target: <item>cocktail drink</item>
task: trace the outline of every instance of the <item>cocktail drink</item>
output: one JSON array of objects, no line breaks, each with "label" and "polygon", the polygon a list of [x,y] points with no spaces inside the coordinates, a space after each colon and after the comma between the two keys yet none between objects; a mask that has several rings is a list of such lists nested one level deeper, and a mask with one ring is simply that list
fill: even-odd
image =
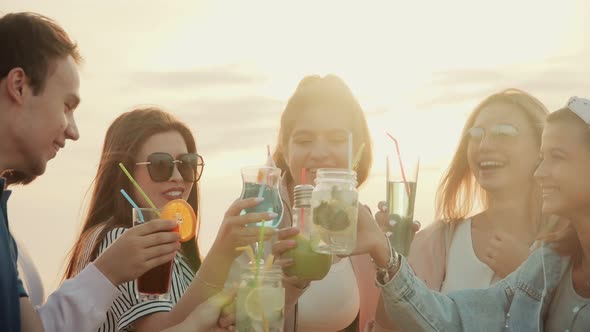
[{"label": "cocktail drink", "polygon": [[296,276],[301,279],[310,280],[320,280],[324,278],[330,270],[332,262],[332,256],[328,254],[317,253],[312,248],[309,238],[304,235],[299,234],[290,239],[295,240],[297,246],[282,255],[283,257],[293,259],[294,265],[291,266],[285,269],[285,274],[288,276]]},{"label": "cocktail drink", "polygon": [[241,332],[279,332],[283,331],[284,320],[285,290],[282,284],[282,273],[280,267],[274,266],[266,270],[261,262],[258,273],[255,264],[252,264],[242,272],[241,279],[237,295],[236,310],[236,331]]},{"label": "cocktail drink", "polygon": [[[151,300],[168,300],[173,260],[171,260],[148,271],[138,278],[136,283],[138,298],[140,301]],[[137,209],[133,209],[133,226],[136,226],[144,222],[148,222],[161,218],[162,209],[140,208],[141,218],[140,217]],[[173,230],[178,232],[178,226]]]},{"label": "cocktail drink", "polygon": [[311,203],[312,211],[311,235],[310,239],[313,250],[319,253],[345,255],[351,254],[356,245],[358,210],[358,192],[356,188],[356,172],[346,169],[318,169],[316,179],[316,186],[312,193]]},{"label": "cocktail drink", "polygon": [[296,247],[284,253],[282,257],[293,259],[294,265],[287,268],[284,271],[287,276],[296,276],[301,279],[310,280],[320,280],[324,278],[329,271],[332,263],[332,256],[328,254],[317,253],[312,248],[310,240],[311,206],[310,204],[312,192],[314,188],[310,185],[299,185],[294,188],[294,204],[292,213],[293,217],[293,226],[299,228],[300,233],[290,239],[296,240]]},{"label": "cocktail drink", "polygon": [[[242,214],[253,212],[273,212],[279,215],[275,218],[265,222],[264,227],[278,227],[281,221],[283,213],[283,206],[279,191],[279,187],[281,170],[279,168],[266,166],[253,166],[243,168],[241,172],[243,183],[241,199],[256,197],[263,197],[264,201],[252,208],[245,209]],[[252,225],[261,226],[261,222]]]},{"label": "cocktail drink", "polygon": [[400,157],[396,155],[387,156],[387,205],[388,209],[390,230],[392,232],[390,239],[392,246],[402,255],[407,256],[414,236],[413,223],[413,218],[418,174],[419,164],[419,159],[414,156],[403,156],[400,164]]}]

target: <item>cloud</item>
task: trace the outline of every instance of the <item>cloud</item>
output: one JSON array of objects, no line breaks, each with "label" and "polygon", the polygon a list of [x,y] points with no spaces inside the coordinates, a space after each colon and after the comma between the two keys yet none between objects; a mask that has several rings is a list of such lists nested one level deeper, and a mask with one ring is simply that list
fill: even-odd
[{"label": "cloud", "polygon": [[129,75],[129,84],[151,89],[152,88],[177,89],[179,86],[187,88],[208,88],[214,86],[241,85],[247,85],[258,84],[266,82],[267,78],[261,75],[246,72],[241,65],[235,64],[230,64],[226,65],[206,67],[197,69],[177,71],[156,72],[154,71],[136,72]]},{"label": "cloud", "polygon": [[199,147],[209,150],[214,153],[229,149],[238,149],[269,144],[274,145],[276,140],[281,115],[284,105],[283,101],[261,96],[242,96],[230,98],[216,98],[210,97],[181,102],[172,106],[179,118],[188,124],[196,134],[199,142]]},{"label": "cloud", "polygon": [[587,61],[588,56],[587,51],[553,58],[543,62],[542,66],[535,64],[529,64],[503,67],[496,70],[466,69],[451,70],[434,73],[434,78],[425,91],[437,91],[434,95],[424,98],[417,103],[419,108],[434,108],[446,105],[456,105],[461,103],[481,100],[492,93],[511,87],[518,88],[531,93],[542,101],[550,104],[560,102],[572,94],[590,95],[590,79],[590,66]]}]

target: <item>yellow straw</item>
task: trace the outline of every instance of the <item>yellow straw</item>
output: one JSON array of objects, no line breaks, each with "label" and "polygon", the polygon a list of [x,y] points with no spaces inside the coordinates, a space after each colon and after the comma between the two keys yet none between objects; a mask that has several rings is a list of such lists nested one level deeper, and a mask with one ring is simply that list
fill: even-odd
[{"label": "yellow straw", "polygon": [[239,251],[245,251],[250,259],[251,262],[254,262],[256,258],[255,257],[253,250],[251,246],[247,245],[248,246],[237,247],[236,250]]},{"label": "yellow straw", "polygon": [[157,208],[152,202],[139,185],[134,179],[122,163],[119,163],[119,166],[127,176],[129,179],[138,190],[143,196],[146,201],[151,207],[151,208],[155,210],[159,217],[159,213],[157,209]]},{"label": "yellow straw", "polygon": [[264,312],[262,312],[263,324],[264,332],[269,332],[269,323],[264,314]]},{"label": "yellow straw", "polygon": [[353,170],[356,170],[358,166],[362,156],[363,151],[365,147],[365,143],[363,142],[357,151],[353,161]]},{"label": "yellow straw", "polygon": [[270,270],[273,264],[274,259],[274,255],[273,254],[269,254],[266,259],[264,269],[265,272],[271,271]]}]

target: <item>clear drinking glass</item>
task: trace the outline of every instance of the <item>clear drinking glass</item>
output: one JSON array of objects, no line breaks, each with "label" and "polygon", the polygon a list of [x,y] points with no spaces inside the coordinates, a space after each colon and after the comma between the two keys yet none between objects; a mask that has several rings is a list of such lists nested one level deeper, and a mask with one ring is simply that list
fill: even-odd
[{"label": "clear drinking glass", "polygon": [[[283,206],[279,191],[279,187],[281,170],[279,168],[266,166],[252,166],[241,169],[241,173],[243,182],[242,192],[240,197],[242,199],[254,197],[263,197],[264,201],[252,208],[245,209],[242,214],[253,212],[275,212],[278,216],[271,220],[265,221],[263,226],[277,228],[282,220],[283,212]],[[261,226],[262,222],[250,224],[252,225]]]},{"label": "clear drinking glass", "polygon": [[236,320],[236,328],[238,332],[282,332],[284,323],[285,290],[282,284],[282,272],[279,266],[273,266],[267,270],[263,267],[264,263],[261,262],[258,273],[255,264],[252,264],[242,272],[241,279],[237,295]]},{"label": "clear drinking glass", "polygon": [[414,236],[413,223],[413,218],[419,167],[419,157],[411,154],[406,154],[402,156],[395,154],[387,155],[386,166],[387,205],[388,209],[390,230],[392,233],[390,236],[390,241],[393,247],[402,255],[407,256]]},{"label": "clear drinking glass", "polygon": [[[136,283],[138,298],[140,301],[151,300],[168,300],[171,279],[173,259],[148,271],[138,278]],[[144,222],[149,222],[153,220],[160,219],[161,210],[157,209],[145,208],[138,209],[140,210],[142,218],[140,218],[138,210],[134,208],[132,209],[133,227],[142,224],[142,219],[143,217]],[[178,225],[174,230],[178,233]]]}]

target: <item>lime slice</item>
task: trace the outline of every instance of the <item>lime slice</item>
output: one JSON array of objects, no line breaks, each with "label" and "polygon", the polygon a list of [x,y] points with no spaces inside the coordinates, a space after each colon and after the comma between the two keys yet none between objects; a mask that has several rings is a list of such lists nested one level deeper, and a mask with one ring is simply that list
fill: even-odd
[{"label": "lime slice", "polygon": [[276,318],[280,318],[280,313],[284,307],[285,299],[285,295],[284,288],[268,287],[262,286],[251,290],[247,296],[245,301],[244,308],[245,311],[251,319],[261,321],[264,317],[267,321],[271,321]]}]

